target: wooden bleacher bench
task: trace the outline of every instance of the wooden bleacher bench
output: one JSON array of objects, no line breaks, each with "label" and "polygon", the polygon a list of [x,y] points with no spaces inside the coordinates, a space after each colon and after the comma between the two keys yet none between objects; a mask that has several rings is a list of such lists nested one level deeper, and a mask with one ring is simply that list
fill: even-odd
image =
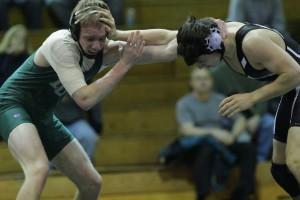
[{"label": "wooden bleacher bench", "polygon": [[[195,196],[193,184],[187,179],[189,172],[187,171],[173,170],[167,170],[161,171],[159,167],[152,166],[151,168],[134,168],[133,170],[129,168],[120,168],[116,171],[108,171],[102,170],[102,174],[104,182],[102,196],[104,200],[125,200],[134,199],[153,200],[157,198],[159,200],[183,200],[178,197],[194,198]],[[256,196],[258,200],[280,200],[279,197],[287,197],[286,193],[275,184],[269,172],[270,163],[260,163],[257,168],[257,174],[256,178],[257,186]],[[65,177],[55,171],[48,179],[42,199],[71,199],[75,191],[74,185]],[[22,183],[23,176],[19,174],[13,174],[9,176],[0,176],[0,199],[3,200],[13,199]],[[225,200],[229,195],[230,188],[228,190],[210,195],[209,200]],[[234,181],[238,179],[234,171],[231,180],[231,190],[234,186]],[[179,173],[182,175],[178,178]]]},{"label": "wooden bleacher bench", "polygon": [[[157,157],[159,153],[161,148],[171,142],[177,135],[162,135],[154,134],[146,136],[141,133],[140,136],[133,135],[113,136],[104,136],[101,138],[101,142],[97,147],[95,154],[95,164],[97,167],[102,166],[110,167],[111,166],[137,165],[154,164],[158,163]],[[0,145],[0,174],[3,174],[15,172],[21,172],[20,166],[18,164],[11,156],[6,144],[2,143]]]}]

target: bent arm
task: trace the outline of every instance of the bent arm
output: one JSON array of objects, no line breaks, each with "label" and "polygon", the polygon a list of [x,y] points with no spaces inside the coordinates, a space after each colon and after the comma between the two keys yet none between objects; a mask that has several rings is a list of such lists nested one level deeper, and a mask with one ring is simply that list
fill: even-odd
[{"label": "bent arm", "polygon": [[[125,46],[120,59],[111,70],[102,77],[91,84],[82,87],[72,94],[73,99],[75,100],[77,104],[81,106],[84,110],[88,110],[100,101],[112,91],[114,87],[118,84],[132,66],[137,58],[143,53],[144,43],[141,36],[137,33],[133,33],[129,37]],[[136,46],[128,45],[132,43],[138,44]]]},{"label": "bent arm", "polygon": [[85,110],[88,110],[101,101],[104,97],[108,95],[120,81],[130,68],[128,67],[120,61],[107,73],[101,78],[90,84],[80,88],[80,89],[73,93],[72,97],[81,108]]},{"label": "bent arm", "polygon": [[273,73],[278,74],[278,78],[272,82],[256,90],[251,93],[253,98],[254,103],[266,101],[275,97],[280,96],[299,86],[300,84],[300,67],[298,63],[285,51],[280,47],[270,40],[266,39],[260,39],[252,45],[250,45],[250,49],[249,53],[251,54],[251,59],[260,62],[263,67]]}]

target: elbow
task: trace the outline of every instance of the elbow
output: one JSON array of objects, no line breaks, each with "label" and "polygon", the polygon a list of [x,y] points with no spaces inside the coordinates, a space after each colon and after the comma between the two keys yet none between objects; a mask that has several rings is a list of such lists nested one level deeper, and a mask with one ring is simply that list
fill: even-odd
[{"label": "elbow", "polygon": [[77,92],[73,94],[72,97],[76,103],[82,110],[87,111],[93,107],[92,102],[91,104],[90,98],[86,95],[83,94],[79,92]]},{"label": "elbow", "polygon": [[82,110],[87,111],[91,109],[92,107],[88,101],[89,100],[80,99],[79,101],[78,99],[74,101],[76,102],[76,103]]},{"label": "elbow", "polygon": [[78,104],[81,109],[85,111],[87,111],[91,109],[93,107],[91,106],[90,105],[85,103],[80,103],[82,104]]}]

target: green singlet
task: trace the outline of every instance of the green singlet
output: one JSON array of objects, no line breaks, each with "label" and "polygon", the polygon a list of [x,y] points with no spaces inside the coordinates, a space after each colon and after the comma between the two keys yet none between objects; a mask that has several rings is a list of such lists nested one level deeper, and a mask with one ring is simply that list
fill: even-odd
[{"label": "green singlet", "polygon": [[[20,67],[12,76],[11,75],[0,89],[0,134],[7,143],[10,134],[14,128],[24,123],[31,123],[35,125],[38,131],[41,140],[49,160],[51,160],[74,138],[70,133],[56,117],[53,113],[54,108],[58,102],[66,93],[65,89],[59,80],[57,75],[52,67],[39,67],[33,62],[34,54],[32,54]],[[103,51],[96,58],[94,64],[89,71],[83,72],[86,81],[92,78],[100,70],[102,63]],[[82,66],[82,54],[79,65]]]}]

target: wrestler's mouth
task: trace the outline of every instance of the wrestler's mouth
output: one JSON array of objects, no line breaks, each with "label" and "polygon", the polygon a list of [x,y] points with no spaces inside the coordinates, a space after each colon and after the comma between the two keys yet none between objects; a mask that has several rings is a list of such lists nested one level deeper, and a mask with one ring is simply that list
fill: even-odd
[{"label": "wrestler's mouth", "polygon": [[95,55],[99,52],[95,51],[88,51],[87,53],[91,55]]}]

